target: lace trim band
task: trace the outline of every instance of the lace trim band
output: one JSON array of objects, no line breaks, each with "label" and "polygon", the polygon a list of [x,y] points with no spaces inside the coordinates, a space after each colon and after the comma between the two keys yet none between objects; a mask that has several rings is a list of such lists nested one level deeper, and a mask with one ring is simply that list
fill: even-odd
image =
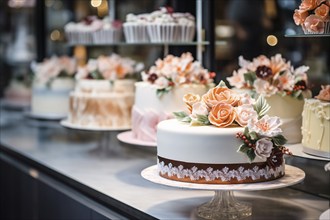
[{"label": "lace trim band", "polygon": [[276,179],[284,176],[284,172],[285,166],[284,162],[276,167],[274,168],[270,167],[266,162],[257,163],[235,164],[208,164],[188,163],[179,161],[171,160],[164,158],[158,156],[158,167],[160,175],[165,178],[185,182],[199,183],[216,184],[225,184],[248,183],[268,181]]}]

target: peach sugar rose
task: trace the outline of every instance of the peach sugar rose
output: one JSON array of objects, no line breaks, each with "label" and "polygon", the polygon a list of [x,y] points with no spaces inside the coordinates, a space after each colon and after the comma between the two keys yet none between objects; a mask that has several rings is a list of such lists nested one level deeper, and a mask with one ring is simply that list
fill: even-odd
[{"label": "peach sugar rose", "polygon": [[233,106],[227,103],[221,102],[212,107],[211,112],[210,110],[208,118],[210,122],[210,123],[218,127],[226,127],[232,124],[234,121],[236,117],[236,113]]},{"label": "peach sugar rose", "polygon": [[200,96],[198,95],[193,94],[189,93],[187,95],[186,93],[183,97],[183,100],[187,107],[190,113],[192,112],[192,108],[193,104],[194,104],[200,101]]},{"label": "peach sugar rose", "polygon": [[235,92],[225,87],[216,87],[212,89],[211,89],[205,94],[202,96],[202,100],[211,108],[215,105],[219,103],[219,102],[223,102],[228,104],[232,106],[237,106],[240,99],[238,94]]},{"label": "peach sugar rose", "polygon": [[322,85],[321,88],[322,88],[319,94],[316,96],[314,97],[316,98],[323,101],[328,101],[329,103],[330,99],[330,85],[325,85],[327,86]]},{"label": "peach sugar rose", "polygon": [[299,9],[294,10],[293,18],[296,25],[301,25],[305,33],[309,33],[313,34],[315,33],[319,34],[328,33],[329,31],[327,24],[330,20],[329,14],[330,8],[330,0],[302,0],[301,4],[299,5]]}]

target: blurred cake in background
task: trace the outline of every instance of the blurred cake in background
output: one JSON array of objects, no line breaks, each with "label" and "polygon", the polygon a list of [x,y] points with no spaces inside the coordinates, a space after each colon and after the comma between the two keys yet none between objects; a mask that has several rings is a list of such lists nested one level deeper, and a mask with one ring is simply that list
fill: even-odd
[{"label": "blurred cake in background", "polygon": [[330,85],[325,85],[327,86],[323,86],[319,94],[313,98],[307,99],[305,101],[304,108],[302,116],[303,119],[302,124],[302,143],[304,152],[312,155],[330,158]]},{"label": "blurred cake in background", "polygon": [[4,93],[4,98],[3,100],[8,107],[28,107],[30,106],[31,98],[31,85],[30,80],[26,81],[23,79],[17,78],[13,78],[15,79],[11,79],[9,85],[5,88]]},{"label": "blurred cake in background", "polygon": [[147,26],[149,37],[151,42],[158,42],[156,43],[165,42],[189,42],[193,40],[195,32],[195,17],[189,13],[185,13],[173,12],[173,9],[169,7],[161,7],[160,9],[150,13],[149,17],[150,21]]},{"label": "blurred cake in background", "polygon": [[116,20],[112,21],[108,16],[102,19],[102,27],[98,30],[93,32],[92,37],[93,35],[93,43],[97,44],[116,43],[120,42],[121,41],[122,33],[122,22],[118,20]]},{"label": "blurred cake in background", "polygon": [[83,20],[79,22],[70,22],[64,26],[64,29],[67,40],[69,44],[92,44],[93,42],[93,33],[103,28],[103,21],[99,19],[95,16],[88,16]]},{"label": "blurred cake in background", "polygon": [[131,43],[138,43],[149,42],[149,36],[147,30],[148,15],[147,14],[143,14],[135,15],[131,13],[126,15],[126,20],[123,24],[123,29],[126,42]]},{"label": "blurred cake in background", "polygon": [[144,141],[152,142],[156,142],[156,127],[159,122],[166,119],[173,118],[172,113],[178,111],[184,107],[184,103],[182,101],[183,96],[188,93],[204,94],[209,88],[214,86],[213,81],[215,74],[202,67],[201,62],[195,61],[190,53],[184,53],[179,57],[168,55],[163,59],[156,60],[155,65],[151,66],[148,71],[142,71],[142,82],[137,82],[135,85],[136,92],[134,106],[132,112],[132,128],[133,138]]},{"label": "blurred cake in background", "polygon": [[301,133],[302,118],[301,115],[303,110],[304,98],[311,97],[311,92],[307,88],[308,81],[306,72],[310,68],[306,66],[302,66],[295,68],[291,65],[290,61],[286,61],[279,53],[269,58],[263,55],[258,56],[251,61],[244,59],[241,55],[239,58],[239,69],[234,71],[232,76],[227,78],[230,85],[241,91],[249,92],[252,96],[256,97],[260,95],[264,96],[271,107],[268,113],[271,116],[279,116],[283,121],[282,127],[283,133],[287,139],[289,144],[300,143],[302,138]]},{"label": "blurred cake in background", "polygon": [[131,112],[134,101],[134,83],[136,80],[136,73],[143,69],[143,64],[137,62],[129,58],[123,57],[116,54],[113,54],[109,56],[100,56],[96,59],[89,59],[87,64],[83,67],[79,67],[76,77],[77,82],[74,91],[71,92],[70,97],[70,110],[68,116],[68,122],[73,125],[88,128],[98,128],[129,129],[131,126]]},{"label": "blurred cake in background", "polygon": [[173,12],[173,9],[169,7],[160,7],[160,9],[150,13],[146,13],[137,15],[131,13],[126,15],[126,22],[123,23],[125,37],[127,42],[148,42],[150,41],[155,43],[172,42],[190,42],[193,40],[195,33],[195,17],[189,13]]},{"label": "blurred cake in background", "polygon": [[47,59],[40,63],[32,62],[31,67],[34,73],[34,77],[32,87],[31,112],[30,113],[37,116],[50,118],[55,117],[63,118],[67,115],[69,107],[69,94],[71,90],[73,90],[75,82],[74,75],[77,71],[77,67],[76,60],[67,56],[52,56],[51,58]]}]

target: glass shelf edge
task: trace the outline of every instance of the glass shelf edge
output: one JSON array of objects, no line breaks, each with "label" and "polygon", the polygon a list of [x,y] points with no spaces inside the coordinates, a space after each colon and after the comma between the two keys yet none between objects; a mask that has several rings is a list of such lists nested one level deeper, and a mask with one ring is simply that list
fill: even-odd
[{"label": "glass shelf edge", "polygon": [[111,43],[97,44],[99,43],[91,44],[73,44],[67,43],[67,45],[71,47],[78,46],[88,46],[92,47],[97,46],[188,46],[205,45],[209,45],[209,43],[208,41],[205,41],[201,42],[174,42],[162,43],[164,42],[158,43],[149,42],[133,43],[122,42],[118,43]]},{"label": "glass shelf edge", "polygon": [[283,35],[286,37],[290,37],[294,38],[294,37],[298,38],[302,38],[317,37],[330,37],[330,34],[296,34],[294,35]]}]

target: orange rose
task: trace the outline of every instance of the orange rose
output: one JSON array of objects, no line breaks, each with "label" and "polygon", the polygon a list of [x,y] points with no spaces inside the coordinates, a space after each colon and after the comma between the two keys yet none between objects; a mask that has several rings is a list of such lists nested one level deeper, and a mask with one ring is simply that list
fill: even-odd
[{"label": "orange rose", "polygon": [[211,124],[212,124],[218,127],[226,127],[232,124],[234,121],[236,117],[236,112],[234,111],[234,107],[229,104],[222,102],[221,102],[212,107],[212,108],[209,114],[208,118]]},{"label": "orange rose", "polygon": [[315,14],[322,18],[324,22],[325,21],[328,20],[329,16],[329,6],[328,6],[324,4],[321,5],[315,9]]},{"label": "orange rose", "polygon": [[317,6],[318,2],[317,0],[303,0],[299,7],[300,10],[303,11],[307,11],[315,9],[318,5]]},{"label": "orange rose", "polygon": [[188,109],[191,114],[192,111],[192,105],[195,103],[200,101],[200,96],[198,95],[193,94],[189,93],[187,95],[186,93],[183,97],[183,100],[187,106]]},{"label": "orange rose", "polygon": [[202,96],[202,100],[208,105],[208,107],[212,108],[212,107],[220,102],[223,102],[229,104],[233,106],[237,106],[240,99],[238,94],[235,92],[231,90],[226,87],[216,87],[211,89],[208,92]]},{"label": "orange rose", "polygon": [[294,12],[293,18],[296,25],[300,25],[303,24],[306,18],[309,14],[307,11],[303,11],[296,9]]}]

